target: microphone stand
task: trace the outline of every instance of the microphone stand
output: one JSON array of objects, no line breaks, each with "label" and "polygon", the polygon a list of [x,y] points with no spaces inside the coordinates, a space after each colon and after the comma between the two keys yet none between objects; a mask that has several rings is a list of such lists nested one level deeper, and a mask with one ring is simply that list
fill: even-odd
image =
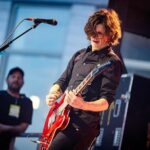
[{"label": "microphone stand", "polygon": [[34,29],[40,24],[38,23],[35,24],[31,27],[25,31],[21,34],[19,35],[15,38],[10,41],[1,47],[0,48],[0,52],[1,52],[10,46],[11,42],[12,43],[17,39],[23,35],[28,32],[32,29]]}]

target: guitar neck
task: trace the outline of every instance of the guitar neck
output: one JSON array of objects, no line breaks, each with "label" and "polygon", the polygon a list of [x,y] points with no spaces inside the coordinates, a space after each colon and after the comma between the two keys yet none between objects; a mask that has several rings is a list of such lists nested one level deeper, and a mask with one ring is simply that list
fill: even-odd
[{"label": "guitar neck", "polygon": [[[97,64],[97,66],[93,69],[92,70],[84,79],[74,90],[73,88],[73,92],[76,96],[77,95],[81,94],[84,89],[85,89],[88,84],[92,82],[95,77],[101,73],[106,70],[107,67],[111,66],[114,62],[113,61],[109,61],[103,64]],[[66,101],[62,100],[62,101],[61,105],[59,109],[63,110],[67,105],[68,105]]]},{"label": "guitar neck", "polygon": [[[74,94],[77,95],[83,91],[87,85],[88,84],[93,80],[92,71],[86,76],[86,78],[76,87],[77,88],[73,90]],[[63,100],[63,104],[62,102],[61,104],[57,111],[60,112],[62,112],[68,104],[65,100],[64,102],[65,95],[62,100]]]},{"label": "guitar neck", "polygon": [[86,76],[86,78],[76,87],[77,88],[73,90],[74,94],[77,95],[82,92],[89,83],[93,80],[92,71]]}]

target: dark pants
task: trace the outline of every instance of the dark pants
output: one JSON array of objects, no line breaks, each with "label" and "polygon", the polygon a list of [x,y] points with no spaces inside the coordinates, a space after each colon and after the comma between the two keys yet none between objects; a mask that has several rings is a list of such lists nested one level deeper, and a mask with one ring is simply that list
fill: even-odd
[{"label": "dark pants", "polygon": [[49,150],[87,150],[91,148],[88,148],[92,145],[93,141],[95,141],[97,134],[90,131],[92,130],[88,129],[83,129],[77,128],[72,125],[69,125],[65,130],[58,132],[58,133],[53,140],[50,146],[49,145]]},{"label": "dark pants", "polygon": [[[14,144],[12,143],[14,140],[15,139],[10,136],[0,135],[0,150],[10,150],[11,149],[10,146],[11,148],[11,143]],[[13,140],[13,141],[12,142],[12,140]]]}]

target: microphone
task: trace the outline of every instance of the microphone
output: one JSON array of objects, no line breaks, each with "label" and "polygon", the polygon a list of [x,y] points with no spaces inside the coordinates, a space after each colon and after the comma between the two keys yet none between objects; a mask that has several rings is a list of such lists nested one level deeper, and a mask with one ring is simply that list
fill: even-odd
[{"label": "microphone", "polygon": [[24,20],[32,21],[36,24],[44,23],[52,25],[57,25],[57,21],[54,19],[48,19],[34,18],[27,18]]}]

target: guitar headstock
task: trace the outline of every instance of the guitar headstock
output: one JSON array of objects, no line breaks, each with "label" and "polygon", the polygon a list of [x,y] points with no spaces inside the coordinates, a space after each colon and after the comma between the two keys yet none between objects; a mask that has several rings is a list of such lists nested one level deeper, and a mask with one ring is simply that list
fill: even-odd
[{"label": "guitar headstock", "polygon": [[109,67],[113,66],[111,65],[115,63],[114,62],[113,60],[110,60],[102,64],[97,64],[97,65],[92,71],[92,76],[95,77],[104,71],[106,71],[110,68]]}]

